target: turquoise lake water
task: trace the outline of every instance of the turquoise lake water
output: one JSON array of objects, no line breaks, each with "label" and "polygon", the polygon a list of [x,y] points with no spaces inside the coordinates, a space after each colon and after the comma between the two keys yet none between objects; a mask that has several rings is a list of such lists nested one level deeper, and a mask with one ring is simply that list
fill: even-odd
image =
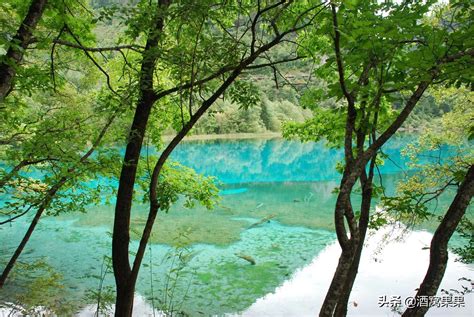
[{"label": "turquoise lake water", "polygon": [[[212,212],[200,207],[185,209],[180,202],[171,208],[169,214],[159,214],[138,282],[137,292],[158,308],[184,312],[193,316],[242,312],[259,298],[273,291],[297,271],[310,263],[325,247],[334,242],[333,215],[335,196],[332,192],[341,177],[335,170],[335,164],[342,159],[342,151],[328,148],[321,143],[303,143],[278,139],[256,139],[252,140],[222,140],[187,142],[181,143],[171,158],[201,173],[217,177],[221,184],[221,202]],[[100,282],[97,276],[104,272],[104,256],[109,256],[111,247],[110,234],[113,217],[113,206],[90,206],[86,214],[71,213],[57,217],[46,217],[42,219],[20,259],[23,264],[42,259],[61,275],[59,282],[64,286],[60,290],[43,288],[41,294],[34,293],[21,277],[13,277],[0,294],[4,301],[15,302],[25,298],[38,299],[36,304],[52,306],[63,311],[64,316],[73,314],[85,305],[94,303],[89,291],[97,289]],[[380,169],[387,192],[393,192],[397,181],[407,172],[406,159],[399,153],[411,138],[397,138],[383,148],[390,158]],[[24,217],[9,225],[0,227],[0,260],[5,263],[26,230],[29,218]],[[132,232],[140,232],[146,218],[147,206],[138,205],[133,208]],[[103,289],[114,287],[113,276],[110,271],[105,276]],[[264,217],[272,218],[269,222],[249,228]],[[444,210],[449,200],[441,200],[437,206],[438,210]],[[242,257],[249,256],[257,263],[252,265]],[[132,250],[136,248],[138,242],[132,241]]]}]

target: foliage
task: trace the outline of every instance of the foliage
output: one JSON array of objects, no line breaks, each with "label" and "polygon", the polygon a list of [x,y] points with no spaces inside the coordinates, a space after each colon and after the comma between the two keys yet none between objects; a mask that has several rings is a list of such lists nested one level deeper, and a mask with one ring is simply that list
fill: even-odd
[{"label": "foliage", "polygon": [[339,147],[343,144],[344,136],[345,116],[346,116],[344,108],[328,109],[321,108],[313,110],[313,118],[308,120],[303,123],[289,123],[284,126],[283,135],[286,138],[297,138],[304,142],[311,141],[317,141],[324,139],[331,146]]},{"label": "foliage", "polygon": [[39,259],[30,263],[26,263],[22,262],[17,264],[12,274],[11,279],[12,286],[17,287],[23,291],[16,293],[14,298],[8,299],[9,303],[0,303],[0,306],[5,305],[13,310],[25,315],[35,314],[39,313],[38,310],[44,310],[44,312],[70,314],[73,307],[68,301],[63,290],[62,279],[62,275],[57,272],[43,259]]},{"label": "foliage", "polygon": [[[35,99],[28,99],[16,113],[8,112],[8,118],[0,126],[7,142],[0,150],[1,159],[4,164],[0,169],[0,178],[3,183],[0,190],[9,197],[1,212],[8,215],[18,214],[30,206],[39,206],[47,194],[48,190],[63,178],[67,179],[66,183],[52,200],[48,213],[53,214],[74,210],[82,210],[91,203],[100,203],[104,195],[110,194],[112,189],[109,184],[91,186],[91,181],[97,179],[98,175],[109,177],[115,174],[119,161],[119,152],[113,148],[99,148],[86,164],[81,163],[81,157],[90,150],[101,129],[106,123],[104,119],[109,116],[110,106],[101,104],[101,100],[94,100],[95,96],[80,95],[74,90],[66,90],[63,95],[35,95]],[[102,139],[102,144],[113,144],[120,133]],[[76,104],[83,104],[80,109]]]},{"label": "foliage", "polygon": [[89,279],[91,277],[97,279],[98,283],[97,289],[90,289],[85,291],[84,298],[87,303],[94,302],[92,303],[97,303],[96,307],[95,316],[108,316],[112,313],[112,308],[115,298],[115,290],[112,286],[108,285],[104,285],[104,281],[109,274],[111,273],[112,269],[112,262],[110,257],[104,255],[99,275],[88,276]]},{"label": "foliage", "polygon": [[468,217],[464,217],[461,221],[457,229],[457,231],[465,243],[463,246],[453,248],[453,252],[459,255],[459,261],[465,263],[474,263],[474,234],[473,236],[474,228],[474,223]]},{"label": "foliage", "polygon": [[[474,116],[473,100],[474,94],[465,88],[459,88],[442,89],[432,91],[432,95],[438,97],[441,102],[449,103],[453,110],[435,122],[430,127],[425,129],[416,142],[408,145],[404,153],[410,160],[410,166],[417,171],[415,175],[408,176],[399,183],[396,197],[384,197],[382,201],[389,214],[397,219],[404,221],[410,220],[410,223],[417,223],[428,219],[435,214],[429,211],[434,208],[434,203],[458,186],[463,180],[468,169],[474,162],[474,152],[468,138],[471,129]],[[472,240],[470,228],[472,224],[471,215],[468,211],[464,217],[458,229],[467,244],[463,247],[457,247],[453,250],[460,255],[462,261],[472,261]],[[450,155],[445,154],[448,147]]]},{"label": "foliage", "polygon": [[250,82],[241,80],[235,82],[229,90],[229,95],[232,101],[238,104],[240,109],[244,109],[247,110],[253,106],[255,106],[259,101],[258,88]]},{"label": "foliage", "polygon": [[[218,202],[218,189],[216,185],[216,181],[214,177],[208,177],[198,174],[192,169],[184,166],[176,162],[168,162],[163,169],[160,175],[160,180],[158,186],[158,200],[161,210],[168,212],[171,206],[178,201],[180,197],[184,198],[183,206],[186,208],[191,208],[198,202],[208,209],[212,209],[214,205]],[[148,187],[149,178],[143,178],[140,183],[145,194]],[[143,196],[145,202],[148,198],[148,193]]]},{"label": "foliage", "polygon": [[[436,5],[434,1],[400,4],[389,2],[365,1],[338,2],[338,9],[341,52],[346,90],[352,93],[356,101],[357,118],[355,129],[371,130],[374,120],[370,113],[378,112],[377,129],[382,132],[393,120],[403,106],[407,96],[414,91],[418,83],[429,77],[433,66],[437,64],[440,57],[472,47],[472,42],[463,42],[463,38],[472,32],[472,24],[466,21],[471,14],[465,7],[462,1],[453,2],[452,6]],[[340,106],[343,95],[336,66],[337,62],[332,42],[334,34],[331,14],[328,10],[321,23],[321,28],[312,30],[308,36],[303,37],[301,45],[311,50],[316,59],[316,77],[321,79],[321,85],[308,89],[304,94],[300,105],[312,109],[315,113],[313,119],[303,125],[288,125],[288,136],[295,137],[300,136],[302,140],[311,139],[304,129],[312,130],[313,139],[328,138],[329,143],[334,143],[335,136],[343,125],[338,123],[345,119],[335,120],[336,125],[334,130],[319,128],[326,122],[332,122]],[[409,119],[405,126],[419,128],[419,123],[441,115],[450,108],[444,100],[436,100],[435,96],[430,96],[414,109],[414,119]],[[462,59],[444,68],[439,81],[445,84],[451,83],[472,82],[473,72],[466,67],[467,59]],[[364,68],[369,68],[368,77],[365,83],[360,82]],[[379,92],[383,92],[379,106],[376,101]],[[344,117],[345,112],[341,112],[339,117]],[[453,23],[454,20],[466,22]]]},{"label": "foliage", "polygon": [[[189,299],[188,291],[193,279],[194,272],[189,270],[189,263],[196,253],[190,250],[186,241],[186,232],[181,232],[176,239],[176,243],[163,257],[161,265],[164,265],[168,267],[168,272],[166,273],[164,287],[160,292],[161,294],[161,298],[157,298],[159,310],[164,312],[168,315],[173,316],[178,316],[182,315],[186,316],[186,313],[182,311],[182,307],[185,301]],[[178,288],[180,288],[181,292],[178,292]],[[180,294],[181,298],[177,295]]]}]

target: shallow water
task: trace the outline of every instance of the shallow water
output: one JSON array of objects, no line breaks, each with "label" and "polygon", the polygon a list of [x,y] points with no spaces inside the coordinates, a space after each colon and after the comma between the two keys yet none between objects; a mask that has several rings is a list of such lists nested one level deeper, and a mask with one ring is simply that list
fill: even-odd
[{"label": "shallow water", "polygon": [[[159,214],[151,239],[153,243],[146,254],[136,290],[147,299],[146,303],[160,309],[183,311],[193,316],[243,313],[250,316],[261,316],[247,309],[258,304],[265,295],[274,292],[276,288],[295,278],[300,270],[310,267],[321,252],[333,245],[335,238],[333,227],[334,190],[340,177],[334,168],[336,162],[342,159],[341,151],[327,148],[321,143],[304,143],[274,139],[270,140],[226,140],[181,143],[172,158],[202,173],[217,177],[221,183],[221,202],[212,212],[198,206],[191,210],[183,207],[181,203],[175,205],[168,214]],[[98,288],[104,256],[110,255],[110,234],[113,215],[113,206],[90,206],[87,214],[72,213],[55,218],[49,217],[42,219],[20,259],[23,263],[43,259],[62,275],[63,289],[49,293],[47,298],[62,302],[71,307],[69,314],[94,301],[85,292]],[[407,143],[407,138],[393,141],[383,150],[392,157],[381,169],[387,191],[393,192],[396,182],[406,170],[406,161],[398,152]],[[26,229],[28,218],[23,218],[8,226],[1,226],[0,261],[6,261]],[[12,278],[1,294],[4,300],[15,301],[27,292],[28,287],[21,283],[21,278]],[[140,232],[146,218],[147,206],[134,206],[131,233]],[[334,267],[320,267],[317,273],[330,278]],[[420,273],[412,285],[400,285],[409,292],[418,285],[422,277]],[[113,287],[113,277],[110,272],[105,274],[104,287]],[[439,211],[444,210],[449,200],[443,198],[437,207]],[[249,228],[265,216],[271,220],[255,227]],[[289,301],[287,308],[290,312],[298,305]],[[255,266],[243,258],[249,256],[255,261]],[[323,294],[327,286],[312,291]],[[423,272],[427,264],[423,262],[419,264]],[[367,285],[367,290],[373,290],[376,285]],[[469,275],[470,266],[462,266]],[[132,241],[132,249],[136,248],[138,242]],[[301,300],[315,299],[306,295]],[[428,224],[424,229],[433,229]]]}]

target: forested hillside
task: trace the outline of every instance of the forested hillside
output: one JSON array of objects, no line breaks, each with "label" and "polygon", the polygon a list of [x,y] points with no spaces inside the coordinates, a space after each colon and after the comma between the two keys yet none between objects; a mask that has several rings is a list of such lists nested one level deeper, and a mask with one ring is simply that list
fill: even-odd
[{"label": "forested hillside", "polygon": [[[266,68],[250,71],[242,77],[242,80],[248,82],[255,96],[255,101],[245,109],[231,98],[227,96],[216,102],[210,111],[203,116],[193,129],[192,134],[225,134],[248,133],[281,132],[284,125],[289,122],[303,122],[312,117],[312,102],[310,98],[304,98],[305,94],[310,96],[313,90],[318,90],[324,87],[325,83],[320,80],[315,80],[314,71],[316,65],[314,61],[307,58],[302,58],[297,60],[278,65],[273,68]],[[411,131],[420,131],[423,126],[429,125],[432,119],[439,118],[444,114],[452,110],[450,103],[440,103],[428,93],[405,123],[404,128]],[[112,18],[105,23],[99,24],[95,32],[101,46],[113,43],[118,31],[122,27],[116,19]],[[90,5],[102,13],[128,3],[134,3],[127,0],[92,0]],[[289,55],[295,48],[289,43],[280,46],[272,52],[272,58]],[[301,57],[313,54],[311,50],[301,45],[297,49]],[[321,106],[333,107],[337,100],[332,101]],[[400,109],[400,105],[394,104],[394,109]],[[173,134],[174,130],[170,129],[166,133]]]}]

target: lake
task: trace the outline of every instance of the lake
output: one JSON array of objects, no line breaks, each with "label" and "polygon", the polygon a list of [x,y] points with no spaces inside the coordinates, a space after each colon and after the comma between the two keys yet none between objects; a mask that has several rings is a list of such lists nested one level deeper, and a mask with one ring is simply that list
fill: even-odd
[{"label": "lake", "polygon": [[[262,316],[316,316],[336,266],[339,251],[333,226],[334,193],[340,178],[334,165],[343,158],[341,150],[327,148],[323,143],[303,143],[276,138],[268,139],[189,141],[178,146],[171,159],[193,168],[198,172],[218,178],[221,200],[212,212],[198,206],[187,210],[180,201],[167,214],[162,213],[158,216],[137,285],[136,316],[152,315],[153,308],[183,312],[191,316],[225,315]],[[113,220],[113,205],[89,206],[86,214],[73,213],[43,218],[20,258],[22,264],[40,260],[49,264],[31,276],[46,272],[48,276],[54,276],[64,287],[46,287],[54,281],[40,280],[37,285],[26,285],[21,276],[13,277],[1,293],[2,299],[9,302],[23,301],[37,305],[51,305],[63,315],[93,316],[94,294],[102,284],[103,298],[114,287],[113,275],[107,265],[111,250],[110,232]],[[404,228],[387,228],[370,236],[351,299],[350,315],[392,316],[397,314],[388,307],[378,307],[379,296],[413,296],[423,277],[428,264],[429,244],[435,223],[431,222],[408,231],[402,240],[397,240]],[[393,139],[383,150],[390,157],[380,169],[386,191],[393,194],[397,183],[408,170],[407,161],[400,153],[411,137]],[[28,218],[24,217],[11,224],[0,227],[0,256],[3,263],[10,256],[28,226]],[[473,266],[456,262],[452,253],[442,288],[459,290],[470,283],[459,278],[473,278]],[[430,309],[429,315],[471,316],[473,307],[472,293],[464,296],[464,307]],[[146,218],[147,206],[136,205],[133,210],[132,238],[140,232]],[[436,206],[436,213],[442,213],[449,203],[449,197],[442,197]],[[257,226],[251,226],[265,218],[270,220]],[[138,243],[134,239],[131,250],[136,249]],[[255,266],[248,262],[248,256],[255,260]],[[360,199],[354,194],[354,202]]]}]

